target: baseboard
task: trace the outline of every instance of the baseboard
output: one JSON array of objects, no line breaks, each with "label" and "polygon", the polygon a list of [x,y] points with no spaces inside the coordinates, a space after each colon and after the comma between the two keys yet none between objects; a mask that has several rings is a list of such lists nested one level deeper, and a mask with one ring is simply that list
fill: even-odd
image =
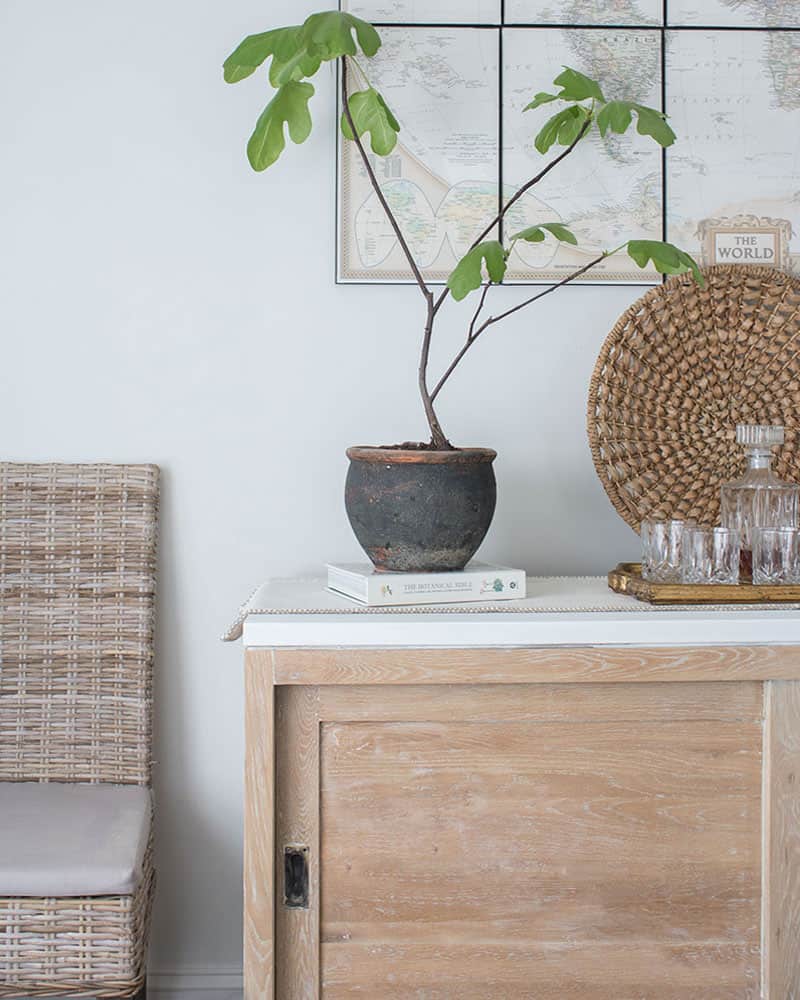
[{"label": "baseboard", "polygon": [[243,988],[243,977],[241,967],[216,966],[208,968],[190,967],[178,970],[153,970],[148,973],[148,992],[154,993],[185,994],[187,998],[208,993],[222,994],[237,991],[241,992]]}]

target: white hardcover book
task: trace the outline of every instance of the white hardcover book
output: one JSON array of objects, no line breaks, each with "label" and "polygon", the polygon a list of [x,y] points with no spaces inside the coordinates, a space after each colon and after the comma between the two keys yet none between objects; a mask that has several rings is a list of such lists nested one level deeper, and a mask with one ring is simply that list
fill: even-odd
[{"label": "white hardcover book", "polygon": [[524,598],[526,594],[526,575],[524,570],[471,561],[463,571],[423,573],[378,573],[369,563],[327,564],[329,590],[370,606],[419,605],[446,603],[490,602]]}]

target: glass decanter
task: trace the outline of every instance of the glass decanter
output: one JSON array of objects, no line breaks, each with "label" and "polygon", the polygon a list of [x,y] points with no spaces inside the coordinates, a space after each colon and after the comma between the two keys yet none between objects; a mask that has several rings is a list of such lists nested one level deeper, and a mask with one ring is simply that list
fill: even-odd
[{"label": "glass decanter", "polygon": [[747,577],[752,574],[752,529],[760,527],[781,527],[796,526],[798,521],[798,501],[800,486],[781,480],[772,469],[772,449],[784,443],[784,427],[778,426],[739,424],[736,429],[737,443],[744,447],[746,468],[743,477],[721,486],[721,522],[724,527],[738,529],[741,535],[742,556],[741,573]]}]

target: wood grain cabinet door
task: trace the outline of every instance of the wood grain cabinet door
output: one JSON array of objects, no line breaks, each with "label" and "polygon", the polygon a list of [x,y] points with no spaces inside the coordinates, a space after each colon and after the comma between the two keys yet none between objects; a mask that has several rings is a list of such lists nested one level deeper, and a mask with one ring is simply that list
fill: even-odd
[{"label": "wood grain cabinet door", "polygon": [[[278,1000],[366,998],[370,1000],[510,1000],[755,998],[762,995],[762,934],[771,930],[762,918],[764,849],[764,686],[759,682],[286,688],[276,688],[276,829],[275,994]],[[795,998],[794,968],[785,975],[776,961],[774,1000]],[[790,931],[798,907],[784,903]]]}]

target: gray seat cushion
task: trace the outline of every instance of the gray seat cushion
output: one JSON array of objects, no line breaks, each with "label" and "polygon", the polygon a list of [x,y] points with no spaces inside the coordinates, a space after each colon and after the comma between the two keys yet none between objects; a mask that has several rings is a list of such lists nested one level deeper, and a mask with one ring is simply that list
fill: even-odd
[{"label": "gray seat cushion", "polygon": [[0,896],[51,897],[93,895],[127,895],[132,893],[140,881],[151,821],[151,802],[149,788],[133,785],[0,782]]}]

